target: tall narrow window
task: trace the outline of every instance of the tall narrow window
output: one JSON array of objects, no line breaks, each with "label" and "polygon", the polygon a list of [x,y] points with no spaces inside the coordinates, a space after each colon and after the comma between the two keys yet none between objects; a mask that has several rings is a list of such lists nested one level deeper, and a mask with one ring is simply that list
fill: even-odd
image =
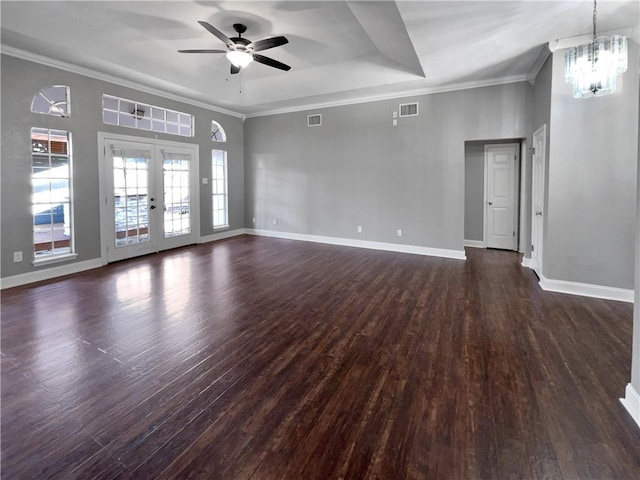
[{"label": "tall narrow window", "polygon": [[31,132],[32,146],[32,202],[34,257],[35,262],[42,261],[74,253],[73,236],[72,174],[71,153],[71,137],[69,132],[63,131],[39,128],[32,128]]},{"label": "tall narrow window", "polygon": [[213,229],[228,227],[228,198],[227,165],[227,151],[212,149],[212,180],[213,214]]}]

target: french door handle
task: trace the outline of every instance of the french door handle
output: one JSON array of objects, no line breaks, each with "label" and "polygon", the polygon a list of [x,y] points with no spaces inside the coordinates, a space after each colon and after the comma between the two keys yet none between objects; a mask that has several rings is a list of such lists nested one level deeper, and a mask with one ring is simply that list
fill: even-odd
[{"label": "french door handle", "polygon": [[540,216],[542,216],[542,211],[537,211],[536,210],[535,215]]},{"label": "french door handle", "polygon": [[156,206],[155,205],[151,205],[150,208],[151,210],[156,209]]}]

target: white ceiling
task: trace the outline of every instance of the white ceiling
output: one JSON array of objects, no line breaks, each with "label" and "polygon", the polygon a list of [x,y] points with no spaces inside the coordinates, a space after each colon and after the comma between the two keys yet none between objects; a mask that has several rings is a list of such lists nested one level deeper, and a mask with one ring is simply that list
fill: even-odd
[{"label": "white ceiling", "polygon": [[[6,53],[34,58],[34,55],[77,66],[102,76],[110,76],[176,97],[249,115],[327,103],[334,103],[423,91],[437,91],[526,79],[546,43],[552,40],[591,33],[592,25],[592,0],[550,1],[265,1],[162,1],[13,2],[1,1],[2,48]],[[178,54],[177,49],[224,48],[223,43],[202,28],[196,21],[204,20],[233,37],[232,23],[245,23],[248,29],[244,36],[253,40],[284,34],[290,43],[261,53],[292,66],[288,73],[253,62],[239,75],[229,75],[229,64],[224,55]],[[598,31],[634,27],[637,34],[640,13],[639,0],[623,1],[600,0],[598,7]]]}]

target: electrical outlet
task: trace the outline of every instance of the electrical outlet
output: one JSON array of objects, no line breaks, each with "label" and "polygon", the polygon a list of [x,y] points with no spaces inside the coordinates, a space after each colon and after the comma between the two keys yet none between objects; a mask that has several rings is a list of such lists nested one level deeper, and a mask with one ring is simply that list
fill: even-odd
[{"label": "electrical outlet", "polygon": [[273,225],[277,225],[277,219],[274,218],[273,221]]},{"label": "electrical outlet", "polygon": [[402,236],[402,231],[401,229],[397,229],[397,236],[400,237]]},{"label": "electrical outlet", "polygon": [[255,224],[256,222],[256,218],[254,217],[252,217],[252,223]]},{"label": "electrical outlet", "polygon": [[397,119],[393,119],[393,126],[397,126],[398,122],[397,124]]},{"label": "electrical outlet", "polygon": [[208,178],[204,177],[202,179],[202,184],[204,185],[208,184]]},{"label": "electrical outlet", "polygon": [[357,226],[357,231],[358,233],[362,233],[362,226]]},{"label": "electrical outlet", "polygon": [[23,260],[23,252],[21,251],[15,251],[17,252],[13,252],[13,260],[15,263],[22,262]]}]

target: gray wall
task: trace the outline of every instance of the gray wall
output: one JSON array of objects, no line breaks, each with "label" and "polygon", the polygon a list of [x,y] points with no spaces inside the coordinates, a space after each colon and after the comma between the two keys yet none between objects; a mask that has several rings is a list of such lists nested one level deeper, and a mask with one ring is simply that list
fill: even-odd
[{"label": "gray wall", "polygon": [[[32,271],[32,218],[30,210],[31,187],[30,182],[31,156],[30,131],[32,127],[58,128],[72,132],[75,216],[74,220],[77,261],[99,258],[101,254],[98,188],[98,157],[97,132],[101,131],[141,137],[157,138],[188,143],[198,143],[200,150],[200,177],[211,177],[211,150],[214,146],[210,139],[211,120],[217,120],[226,130],[229,167],[230,213],[231,228],[242,228],[244,224],[244,145],[242,120],[237,118],[46,66],[8,56],[1,55],[2,126],[1,175],[1,241],[2,245],[1,276],[5,277]],[[195,118],[195,138],[188,138],[102,124],[101,97],[105,93],[193,114]],[[30,108],[33,96],[44,87],[55,84],[70,85],[71,105],[71,117],[63,118],[31,113]],[[201,235],[212,234],[211,184],[200,185]],[[12,251],[24,251],[24,262],[13,263]],[[48,267],[38,267],[39,271]]]},{"label": "gray wall", "polygon": [[[402,103],[419,101],[420,116],[399,119],[397,128],[392,126],[392,112],[398,109],[399,100],[389,100],[247,119],[245,123],[246,225],[260,229],[398,243],[447,249],[462,250],[464,237],[464,142],[468,140],[516,138],[526,136],[530,131],[529,114],[533,87],[525,82],[473,89],[401,99]],[[306,127],[308,113],[322,113],[322,127]],[[363,234],[355,233],[358,225],[363,225]],[[403,237],[397,237],[395,231],[403,229]]]},{"label": "gray wall", "polygon": [[547,278],[630,289],[634,287],[634,269],[631,261],[635,256],[635,233],[638,143],[638,45],[629,41],[629,70],[621,76],[618,91],[611,95],[586,99],[573,99],[571,85],[565,83],[563,77],[564,51],[556,52],[553,57],[552,90],[550,125],[549,176],[546,238],[544,246],[543,273]]},{"label": "gray wall", "polygon": [[[640,393],[640,194],[636,194],[636,241],[635,250],[636,254],[635,261],[635,289],[634,306],[633,329],[632,350],[631,383],[635,391]],[[638,155],[637,162],[638,167],[637,186],[640,192],[640,134],[638,137]],[[640,107],[638,110],[638,121],[640,125]],[[640,83],[638,87],[640,89]]]},{"label": "gray wall", "polygon": [[464,236],[465,240],[484,241],[484,226],[483,222],[484,208],[484,142],[465,142],[465,199]]},{"label": "gray wall", "polygon": [[[469,240],[484,241],[484,220],[483,218],[485,205],[484,192],[485,185],[484,172],[484,149],[486,145],[514,143],[520,145],[523,139],[506,139],[502,140],[473,141],[465,142],[465,197],[464,236],[465,240]],[[516,188],[516,194],[517,208],[519,212],[520,186],[519,179]],[[520,155],[520,147],[518,147],[518,155]]]}]

